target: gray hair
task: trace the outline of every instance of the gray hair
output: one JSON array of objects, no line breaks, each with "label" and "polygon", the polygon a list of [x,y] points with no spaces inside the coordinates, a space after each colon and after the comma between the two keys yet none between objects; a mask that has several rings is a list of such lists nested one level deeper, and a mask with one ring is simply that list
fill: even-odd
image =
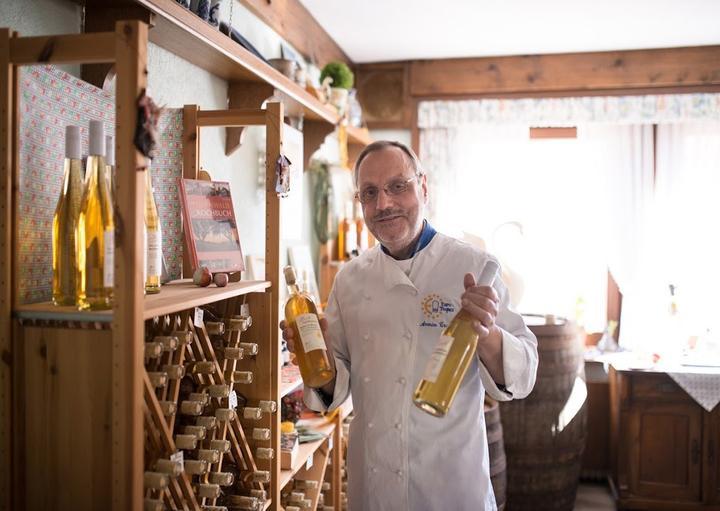
[{"label": "gray hair", "polygon": [[355,163],[353,173],[354,183],[357,187],[358,181],[358,171],[363,160],[370,154],[374,152],[391,148],[396,148],[402,151],[408,159],[417,178],[421,177],[425,173],[418,157],[412,149],[401,142],[385,140],[380,140],[371,143],[364,148],[359,155]]}]

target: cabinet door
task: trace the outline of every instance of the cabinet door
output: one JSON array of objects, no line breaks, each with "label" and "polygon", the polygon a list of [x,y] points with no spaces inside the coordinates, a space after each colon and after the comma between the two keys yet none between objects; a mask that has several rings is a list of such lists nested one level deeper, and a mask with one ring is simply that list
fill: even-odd
[{"label": "cabinet door", "polygon": [[692,502],[701,500],[702,430],[702,409],[694,404],[677,403],[659,404],[636,402],[629,415],[630,451],[629,461],[630,483],[630,493],[637,496],[659,499],[674,499]]},{"label": "cabinet door", "polygon": [[716,504],[720,504],[720,454],[719,450],[720,446],[720,406],[717,406],[709,416],[707,431],[705,442],[705,458],[707,465],[707,477],[704,478],[707,489],[706,493],[708,501]]}]

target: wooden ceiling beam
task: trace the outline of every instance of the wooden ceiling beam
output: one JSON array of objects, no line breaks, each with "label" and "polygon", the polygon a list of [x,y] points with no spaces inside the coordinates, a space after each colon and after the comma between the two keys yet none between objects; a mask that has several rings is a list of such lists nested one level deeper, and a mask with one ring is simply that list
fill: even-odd
[{"label": "wooden ceiling beam", "polygon": [[262,21],[275,31],[301,53],[304,57],[315,61],[317,65],[321,68],[330,61],[337,60],[352,64],[350,59],[304,6],[297,0],[281,0],[272,2],[268,0],[240,0],[240,3],[246,7]]},{"label": "wooden ceiling beam", "polygon": [[409,94],[414,97],[535,95],[539,94],[558,95],[580,95],[602,91],[613,94],[637,91],[689,92],[693,90],[720,90],[720,45],[678,48],[539,55],[412,61],[410,65]]}]

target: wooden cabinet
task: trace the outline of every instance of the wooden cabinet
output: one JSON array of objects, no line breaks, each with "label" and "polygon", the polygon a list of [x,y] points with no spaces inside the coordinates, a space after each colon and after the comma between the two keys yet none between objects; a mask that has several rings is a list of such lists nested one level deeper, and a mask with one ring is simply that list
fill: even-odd
[{"label": "wooden cabinet", "polygon": [[611,453],[614,484],[617,490],[619,507],[635,509],[718,509],[718,463],[714,452],[718,439],[718,412],[708,413],[680,388],[670,377],[663,373],[617,370],[613,368],[611,372]]}]

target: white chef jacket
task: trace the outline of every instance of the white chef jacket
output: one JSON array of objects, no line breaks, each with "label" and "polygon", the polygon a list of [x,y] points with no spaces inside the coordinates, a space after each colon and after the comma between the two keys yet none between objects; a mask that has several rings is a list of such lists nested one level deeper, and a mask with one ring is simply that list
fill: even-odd
[{"label": "white chef jacket", "polygon": [[309,407],[318,411],[331,410],[344,402],[352,391],[355,417],[350,426],[348,456],[348,496],[350,511],[462,511],[497,510],[489,475],[489,463],[484,415],[484,392],[501,401],[525,397],[533,389],[538,361],[536,338],[525,325],[520,315],[510,310],[507,288],[498,277],[494,283],[501,305],[496,321],[502,332],[505,390],[499,389],[477,356],[472,363],[447,416],[443,418],[434,417],[416,407],[412,401],[413,391],[423,375],[428,361],[442,331],[460,307],[464,274],[470,272],[477,278],[489,255],[463,242],[437,233],[426,247],[417,252],[407,276],[394,260],[377,246],[345,265],[336,277],[327,307],[328,335],[332,340],[337,372],[333,401],[328,408],[318,392],[306,387],[305,400]]}]

